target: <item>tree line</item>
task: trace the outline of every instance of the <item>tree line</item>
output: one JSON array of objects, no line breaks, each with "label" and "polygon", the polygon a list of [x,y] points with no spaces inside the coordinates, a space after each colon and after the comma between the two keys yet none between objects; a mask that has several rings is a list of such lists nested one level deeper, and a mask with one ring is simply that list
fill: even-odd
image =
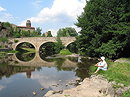
[{"label": "tree line", "polygon": [[98,57],[103,55],[109,58],[116,59],[114,58],[125,57],[130,57],[130,49],[129,51],[130,45],[130,0],[90,0],[86,2],[86,6],[84,8],[84,12],[78,17],[76,25],[81,28],[80,34],[77,38],[77,43],[80,53],[84,55],[93,56],[95,57],[96,56]]},{"label": "tree line", "polygon": [[[75,36],[76,38],[76,43],[78,50],[78,51],[81,55],[85,55],[93,57],[105,56],[113,59],[121,57],[130,57],[130,49],[129,51],[130,45],[130,1],[128,0],[88,0],[90,1],[86,1],[86,5],[83,10],[84,10],[80,16],[78,16],[77,21],[77,23],[75,23],[76,26],[81,28],[81,31],[79,31],[79,36],[77,33],[74,28],[68,27],[59,29],[57,33],[57,37],[71,36]],[[8,32],[7,36],[18,37],[26,37],[31,36],[29,37],[35,36],[52,37],[51,31],[48,31],[46,35],[45,32],[42,36],[41,34],[41,29],[39,28],[33,33],[25,32],[27,31],[20,32],[19,30],[15,29],[15,30],[10,27],[8,22],[3,25],[6,26],[9,30],[11,32]]]}]

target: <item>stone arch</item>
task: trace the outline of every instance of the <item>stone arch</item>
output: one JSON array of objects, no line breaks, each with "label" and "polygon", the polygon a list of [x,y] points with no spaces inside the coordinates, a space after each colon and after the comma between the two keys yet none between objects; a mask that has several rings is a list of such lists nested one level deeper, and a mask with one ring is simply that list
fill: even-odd
[{"label": "stone arch", "polygon": [[17,43],[16,44],[14,48],[15,51],[17,47],[17,46],[23,43],[29,43],[34,46],[35,50],[36,48],[35,44],[31,43],[33,42],[25,41],[21,41]]},{"label": "stone arch", "polygon": [[76,42],[75,41],[72,41],[68,42],[66,45],[65,43],[65,47],[66,47],[72,43]]},{"label": "stone arch", "polygon": [[[39,48],[39,55],[41,59],[44,59],[46,55],[51,55],[52,54],[54,49],[53,50],[53,46],[52,48],[51,46],[52,52],[48,52],[48,53],[45,51],[50,51],[50,49],[49,48],[45,48],[49,46],[46,44],[51,43],[53,44],[51,45],[56,45],[54,43],[56,42],[54,41],[48,41],[46,42],[42,42],[42,43]],[[41,48],[44,47],[45,44],[46,45],[44,50]]]}]

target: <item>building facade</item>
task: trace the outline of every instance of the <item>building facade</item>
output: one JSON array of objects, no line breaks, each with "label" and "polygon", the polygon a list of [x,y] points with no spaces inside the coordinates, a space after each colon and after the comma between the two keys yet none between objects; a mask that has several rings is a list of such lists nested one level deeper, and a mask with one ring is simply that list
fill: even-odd
[{"label": "building facade", "polygon": [[19,28],[21,30],[28,31],[32,32],[36,30],[35,29],[34,27],[31,27],[31,21],[29,20],[26,21],[26,26],[17,26],[17,28]]}]

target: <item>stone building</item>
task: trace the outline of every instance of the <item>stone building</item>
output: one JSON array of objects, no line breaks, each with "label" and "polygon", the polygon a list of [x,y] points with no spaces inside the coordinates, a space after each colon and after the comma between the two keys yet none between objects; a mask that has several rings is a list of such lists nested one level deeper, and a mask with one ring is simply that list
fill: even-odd
[{"label": "stone building", "polygon": [[34,27],[31,27],[31,22],[32,21],[28,20],[27,19],[26,26],[17,26],[17,28],[19,28],[21,30],[28,31],[32,32],[36,30],[35,29]]}]

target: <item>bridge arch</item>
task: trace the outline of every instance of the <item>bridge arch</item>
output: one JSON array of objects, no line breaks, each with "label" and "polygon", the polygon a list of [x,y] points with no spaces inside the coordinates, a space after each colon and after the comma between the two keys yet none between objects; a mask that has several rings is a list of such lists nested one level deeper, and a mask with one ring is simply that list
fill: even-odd
[{"label": "bridge arch", "polygon": [[24,43],[28,43],[31,44],[35,49],[35,45],[33,43],[29,42],[18,42],[20,43],[16,44],[15,49],[18,49],[16,48]]},{"label": "bridge arch", "polygon": [[[36,52],[38,52],[40,47],[43,43],[50,42],[56,42],[57,41],[57,37],[27,37],[23,38],[13,38],[8,40],[12,43],[12,48],[15,49],[17,45],[23,42],[27,42],[32,44],[32,46],[33,44],[36,50]],[[77,39],[74,37],[60,37],[60,38],[62,42],[65,47],[69,44],[75,41]],[[16,44],[15,40],[19,40],[18,41]]]}]

